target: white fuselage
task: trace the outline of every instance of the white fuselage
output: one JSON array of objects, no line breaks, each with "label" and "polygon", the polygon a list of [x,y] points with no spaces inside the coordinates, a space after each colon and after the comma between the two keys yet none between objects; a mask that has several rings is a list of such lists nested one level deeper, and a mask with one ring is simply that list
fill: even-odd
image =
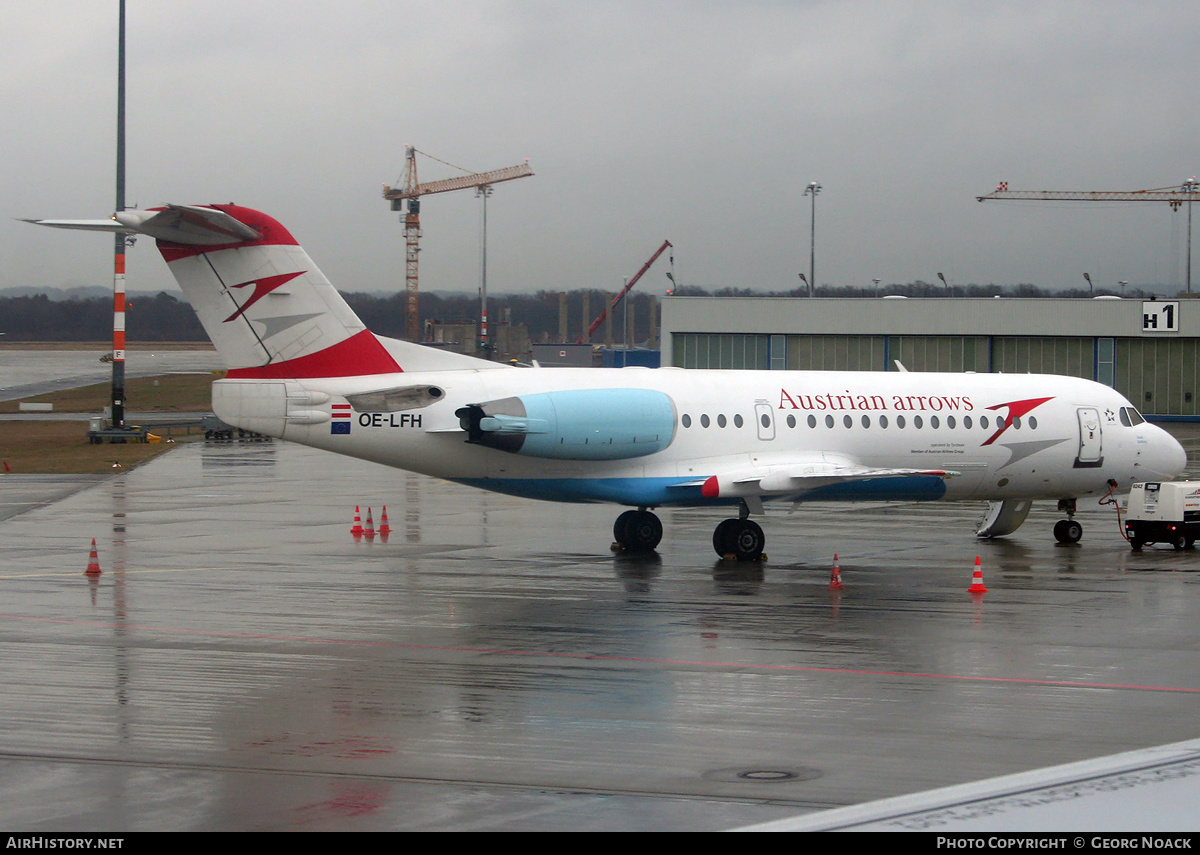
[{"label": "white fuselage", "polygon": [[614,521],[614,543],[630,552],[654,549],[662,535],[661,523],[649,509],[662,505],[739,504],[739,517],[719,523],[712,536],[715,552],[742,560],[760,560],[765,542],[761,528],[747,517],[762,510],[763,501],[986,499],[994,503],[978,533],[985,538],[1010,533],[1022,523],[1033,499],[1057,499],[1069,518],[1055,526],[1059,542],[1077,543],[1082,529],[1072,518],[1078,497],[1128,489],[1136,481],[1166,481],[1183,472],[1187,458],[1178,442],[1145,421],[1120,393],[1094,382],[1061,376],[879,372],[809,372],[652,369],[525,369],[505,367],[371,333],[285,227],[262,211],[232,205],[168,206],[96,220],[38,221],[54,227],[150,235],[230,370],[213,388],[214,411],[232,425],[327,450],[496,491],[556,501],[609,502],[633,507]]},{"label": "white fuselage", "polygon": [[[1111,388],[1085,380],[1060,376],[875,372],[822,372],[560,368],[556,369],[458,370],[280,381],[224,380],[214,385],[214,408],[229,423],[327,450],[502,492],[562,501],[608,501],[637,507],[736,501],[743,496],[736,484],[809,463],[849,462],[873,469],[945,470],[946,474],[806,483],[802,488],[758,491],[761,496],[810,500],[1071,498],[1108,492],[1110,479],[1123,490],[1135,481],[1168,479],[1181,471],[1186,458],[1177,442],[1159,428],[1140,420],[1130,403]],[[513,397],[585,389],[612,389],[618,410],[621,390],[654,390],[668,396],[674,408],[673,432],[662,449],[648,455],[614,460],[562,459],[523,455],[469,442],[456,412],[463,406]],[[425,386],[441,389],[438,400],[415,408],[379,412],[348,407],[346,395]],[[720,496],[702,495],[699,484],[714,475],[723,479]]]}]

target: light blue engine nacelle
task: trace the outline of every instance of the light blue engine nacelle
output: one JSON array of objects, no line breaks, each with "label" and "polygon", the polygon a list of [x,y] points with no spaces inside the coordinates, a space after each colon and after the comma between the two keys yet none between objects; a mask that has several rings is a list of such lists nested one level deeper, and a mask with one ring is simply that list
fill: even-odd
[{"label": "light blue engine nacelle", "polygon": [[642,389],[594,389],[538,393],[467,405],[456,411],[461,426],[468,434],[467,442],[517,454],[546,458],[581,460],[617,460],[646,456],[667,448],[674,438],[676,416],[672,398],[661,392]]}]

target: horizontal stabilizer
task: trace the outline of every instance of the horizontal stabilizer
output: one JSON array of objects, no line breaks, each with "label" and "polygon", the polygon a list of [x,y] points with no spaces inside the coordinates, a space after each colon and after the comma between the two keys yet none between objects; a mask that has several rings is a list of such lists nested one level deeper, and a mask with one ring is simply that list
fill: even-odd
[{"label": "horizontal stabilizer", "polygon": [[225,212],[212,208],[192,206],[168,205],[163,208],[147,210],[135,210],[116,212],[109,220],[24,220],[35,224],[58,228],[141,234],[173,244],[203,246],[218,246],[256,240],[262,236],[259,232]]},{"label": "horizontal stabilizer", "polygon": [[131,233],[130,229],[112,219],[100,220],[65,220],[35,219],[21,218],[21,221],[55,228],[80,230],[101,231],[116,233]]}]

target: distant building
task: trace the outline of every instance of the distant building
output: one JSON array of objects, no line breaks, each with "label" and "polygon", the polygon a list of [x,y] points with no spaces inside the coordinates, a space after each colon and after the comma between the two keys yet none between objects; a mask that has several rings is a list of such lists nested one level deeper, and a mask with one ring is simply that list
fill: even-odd
[{"label": "distant building", "polygon": [[606,368],[641,367],[657,368],[661,366],[661,352],[657,350],[645,349],[606,349],[601,354],[601,366]]},{"label": "distant building", "polygon": [[663,364],[686,368],[873,370],[896,370],[896,360],[910,371],[1045,373],[1084,377],[1116,388],[1146,415],[1199,421],[1200,300],[958,298],[725,298],[672,296],[662,302]]},{"label": "distant building", "polygon": [[[478,341],[478,326],[473,322],[447,323],[431,321],[426,323],[425,342],[444,349],[473,356],[482,356]],[[499,361],[519,360],[526,361],[530,356],[530,344],[528,332],[524,324],[490,324],[489,329],[492,339],[492,359]]]},{"label": "distant building", "polygon": [[444,349],[469,355],[476,355],[478,351],[477,340],[477,328],[475,323],[444,323],[433,321],[426,324],[425,342],[440,345]]},{"label": "distant building", "polygon": [[532,359],[544,367],[593,367],[593,345],[589,344],[564,343],[559,344],[532,344]]}]

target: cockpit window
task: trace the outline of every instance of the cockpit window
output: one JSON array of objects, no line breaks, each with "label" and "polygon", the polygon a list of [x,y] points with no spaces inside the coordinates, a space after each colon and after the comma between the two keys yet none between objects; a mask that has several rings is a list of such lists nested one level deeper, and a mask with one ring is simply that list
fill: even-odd
[{"label": "cockpit window", "polygon": [[1123,425],[1128,426],[1135,426],[1145,422],[1144,418],[1134,407],[1125,407],[1120,409],[1120,420]]}]

